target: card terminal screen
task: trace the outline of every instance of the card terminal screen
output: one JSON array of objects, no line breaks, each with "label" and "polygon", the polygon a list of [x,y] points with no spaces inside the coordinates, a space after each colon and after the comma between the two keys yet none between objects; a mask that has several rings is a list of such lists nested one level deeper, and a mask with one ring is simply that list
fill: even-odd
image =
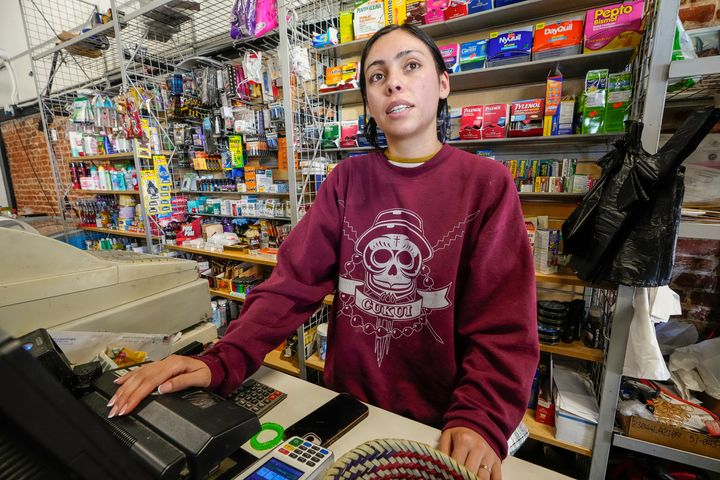
[{"label": "card terminal screen", "polygon": [[303,474],[303,472],[295,468],[288,465],[276,458],[271,458],[262,465],[249,476],[246,480],[298,480]]}]

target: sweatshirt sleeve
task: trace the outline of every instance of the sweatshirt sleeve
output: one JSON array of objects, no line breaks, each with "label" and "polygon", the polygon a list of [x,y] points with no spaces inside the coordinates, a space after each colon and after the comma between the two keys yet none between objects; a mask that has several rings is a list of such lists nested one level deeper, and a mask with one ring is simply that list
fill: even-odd
[{"label": "sweatshirt sleeve", "polygon": [[259,368],[266,354],[276,347],[312,315],[327,294],[334,290],[337,277],[338,246],[341,231],[340,192],[340,166],[331,172],[321,187],[311,208],[291,232],[279,249],[277,265],[269,278],[253,289],[248,296],[238,320],[232,321],[224,337],[210,349],[197,357],[209,366],[212,376],[210,388],[224,395],[231,393],[241,382]]},{"label": "sweatshirt sleeve", "polygon": [[507,440],[522,419],[528,403],[532,382],[539,358],[539,349],[537,328],[534,266],[518,195],[508,172],[504,170],[487,186],[486,193],[492,199],[481,224],[469,260],[467,280],[458,296],[457,327],[457,340],[461,365],[457,385],[453,393],[450,406],[444,418],[444,428],[467,427],[481,434],[502,459],[508,454]]}]

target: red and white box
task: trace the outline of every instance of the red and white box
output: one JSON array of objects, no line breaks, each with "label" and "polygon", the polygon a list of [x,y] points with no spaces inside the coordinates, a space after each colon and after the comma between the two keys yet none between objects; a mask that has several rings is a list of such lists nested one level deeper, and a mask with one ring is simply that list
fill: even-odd
[{"label": "red and white box", "polygon": [[482,139],[488,139],[505,138],[507,133],[507,129],[509,113],[509,104],[490,104],[484,106],[482,131],[481,131]]},{"label": "red and white box", "polygon": [[508,136],[511,137],[518,137],[543,136],[544,99],[540,98],[532,99],[513,102],[511,108],[510,122]]},{"label": "red and white box", "polygon": [[478,140],[482,139],[482,132],[484,117],[484,106],[480,105],[472,106],[463,107],[462,112],[460,134],[460,140]]}]

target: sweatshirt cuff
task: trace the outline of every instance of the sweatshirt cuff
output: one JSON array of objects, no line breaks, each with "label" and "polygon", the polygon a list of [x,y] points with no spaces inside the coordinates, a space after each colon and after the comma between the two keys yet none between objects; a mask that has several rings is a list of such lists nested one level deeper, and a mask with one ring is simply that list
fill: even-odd
[{"label": "sweatshirt cuff", "polygon": [[196,355],[191,357],[204,362],[209,368],[211,372],[211,383],[207,388],[212,391],[218,390],[218,389],[225,379],[226,374],[224,366],[220,360],[220,359],[215,356],[209,355]]},{"label": "sweatshirt cuff", "polygon": [[444,431],[450,428],[463,427],[470,429],[481,435],[502,461],[506,458],[508,451],[507,441],[499,443],[492,435],[479,425],[466,419],[461,418],[457,418],[446,422],[442,430]]}]

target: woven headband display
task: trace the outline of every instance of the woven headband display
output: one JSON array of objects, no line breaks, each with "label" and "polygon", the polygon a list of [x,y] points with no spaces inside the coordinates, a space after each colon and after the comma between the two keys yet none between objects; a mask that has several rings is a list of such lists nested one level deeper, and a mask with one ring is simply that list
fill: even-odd
[{"label": "woven headband display", "polygon": [[324,478],[328,480],[351,479],[432,479],[473,480],[478,478],[450,457],[427,445],[414,441],[394,439],[384,439],[367,442],[344,454],[326,473]]}]

